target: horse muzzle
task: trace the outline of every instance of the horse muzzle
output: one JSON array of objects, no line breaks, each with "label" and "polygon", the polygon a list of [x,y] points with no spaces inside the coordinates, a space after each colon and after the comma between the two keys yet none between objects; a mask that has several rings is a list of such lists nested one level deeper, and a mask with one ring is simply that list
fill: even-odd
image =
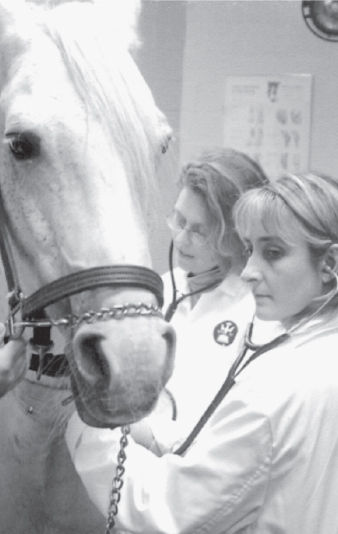
[{"label": "horse muzzle", "polygon": [[126,317],[120,321],[109,320],[98,324],[86,324],[79,328],[73,339],[72,347],[73,355],[69,359],[71,365],[75,400],[80,417],[88,424],[95,426],[115,426],[134,422],[148,415],[155,405],[161,392],[172,374],[175,349],[175,333],[172,326],[159,317],[135,317]]}]

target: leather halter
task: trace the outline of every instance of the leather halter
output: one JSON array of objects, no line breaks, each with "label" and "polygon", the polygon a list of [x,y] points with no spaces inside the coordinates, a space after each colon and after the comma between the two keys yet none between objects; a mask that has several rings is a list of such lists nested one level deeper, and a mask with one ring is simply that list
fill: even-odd
[{"label": "leather halter", "polygon": [[[0,198],[0,251],[5,273],[9,294],[8,298],[9,312],[6,328],[8,337],[14,339],[20,335],[26,326],[42,328],[54,326],[56,323],[47,319],[39,320],[40,316],[45,317],[44,308],[69,296],[91,289],[103,287],[134,287],[149,290],[156,296],[158,303],[158,308],[141,304],[131,304],[131,315],[141,314],[140,308],[145,308],[145,313],[160,315],[159,309],[163,306],[163,283],[161,277],[155,272],[149,268],[135,265],[116,265],[97,267],[79,271],[63,277],[44,286],[28,297],[24,296],[20,286],[17,271],[7,236],[5,215]],[[15,316],[18,311],[21,311],[22,322],[15,323]],[[121,314],[117,313],[116,317],[120,318],[128,313]],[[125,309],[128,305],[115,307]],[[115,317],[114,313],[108,317]],[[104,310],[106,314],[110,310]]]}]

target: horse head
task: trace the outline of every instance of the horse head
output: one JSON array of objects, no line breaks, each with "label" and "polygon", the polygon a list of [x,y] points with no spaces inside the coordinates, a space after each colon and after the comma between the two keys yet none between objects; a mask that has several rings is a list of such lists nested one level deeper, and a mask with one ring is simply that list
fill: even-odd
[{"label": "horse head", "polygon": [[[0,121],[3,139],[0,150],[0,181],[2,221],[20,285],[19,308],[26,318],[45,307],[50,321],[62,330],[77,410],[85,422],[94,426],[113,426],[132,422],[146,415],[154,406],[161,391],[172,372],[175,337],[171,326],[164,321],[158,308],[161,300],[161,283],[150,267],[148,216],[156,206],[156,167],[171,134],[165,118],[155,105],[152,95],[129,53],[134,36],[135,15],[128,26],[120,10],[130,11],[131,2],[61,2],[51,7],[28,4],[22,0],[0,0]],[[39,295],[34,305],[24,300],[32,294]],[[41,293],[46,285],[52,288],[52,296]]]}]

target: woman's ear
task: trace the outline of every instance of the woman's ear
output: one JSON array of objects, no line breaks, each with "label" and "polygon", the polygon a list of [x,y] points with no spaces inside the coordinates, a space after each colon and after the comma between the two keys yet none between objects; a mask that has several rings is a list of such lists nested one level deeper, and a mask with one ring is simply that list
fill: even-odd
[{"label": "woman's ear", "polygon": [[326,283],[330,282],[333,278],[335,272],[337,275],[338,267],[338,244],[332,244],[327,251],[324,258],[322,270],[322,274],[323,282]]}]

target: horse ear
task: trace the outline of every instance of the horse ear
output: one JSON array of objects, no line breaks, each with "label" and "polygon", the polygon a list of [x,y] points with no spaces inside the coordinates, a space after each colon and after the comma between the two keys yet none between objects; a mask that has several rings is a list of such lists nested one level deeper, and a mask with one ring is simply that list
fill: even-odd
[{"label": "horse ear", "polygon": [[28,32],[31,20],[32,5],[22,0],[0,0],[0,38],[3,39],[7,35],[11,33],[20,34],[24,38],[28,36]]},{"label": "horse ear", "polygon": [[102,12],[102,17],[105,22],[109,21],[110,32],[116,34],[119,44],[124,44],[128,48],[136,47],[139,44],[137,36],[137,28],[141,7],[141,0],[116,0],[112,1],[102,0],[92,0],[93,4]]},{"label": "horse ear", "polygon": [[119,49],[129,49],[136,48],[139,43],[137,35],[137,28],[141,7],[141,0],[42,0],[28,0],[39,3],[44,3],[46,7],[52,8],[55,7],[55,11],[69,15],[67,18],[70,23],[74,20],[77,24],[81,23],[85,23],[86,17],[84,17],[86,7],[90,6],[90,22],[92,28],[96,23],[101,33],[109,36],[108,43],[110,40],[113,47],[115,42]]},{"label": "horse ear", "polygon": [[6,79],[6,75],[10,66],[15,58],[23,52],[28,46],[32,30],[33,22],[31,15],[31,10],[24,0],[0,0],[0,83],[3,84]]}]

